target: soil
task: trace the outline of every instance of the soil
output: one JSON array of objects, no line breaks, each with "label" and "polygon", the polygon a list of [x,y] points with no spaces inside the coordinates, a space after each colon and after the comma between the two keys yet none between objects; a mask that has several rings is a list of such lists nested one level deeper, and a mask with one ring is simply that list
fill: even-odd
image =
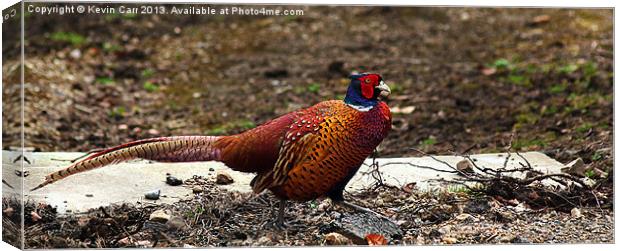
[{"label": "soil", "polygon": [[[86,248],[149,247],[200,247],[352,245],[354,240],[345,237],[341,242],[331,242],[327,236],[342,232],[334,225],[347,214],[353,213],[333,205],[329,199],[312,201],[304,203],[289,203],[286,212],[287,227],[280,229],[271,227],[279,200],[267,192],[257,196],[220,190],[214,182],[195,177],[184,182],[189,186],[201,185],[204,192],[196,194],[194,198],[168,205],[143,204],[133,205],[126,204],[105,206],[82,214],[59,215],[50,206],[27,204],[25,210],[26,248]],[[402,231],[402,236],[390,237],[389,245],[533,243],[613,243],[613,210],[605,200],[610,200],[601,196],[603,206],[577,206],[568,212],[559,211],[552,208],[532,209],[527,203],[516,201],[505,203],[491,197],[479,196],[457,192],[434,193],[415,191],[406,192],[399,189],[381,189],[376,191],[366,191],[350,195],[348,200],[389,217]],[[13,239],[11,226],[19,225],[19,217],[3,217],[4,235],[9,240]],[[170,220],[150,219],[151,214],[162,209]],[[2,209],[19,207],[15,200],[4,199]],[[42,218],[34,222],[31,215],[34,210]]]},{"label": "soil", "polygon": [[[417,149],[433,154],[473,153],[538,150],[566,163],[581,156],[585,163],[610,173],[612,181],[613,91],[613,9],[424,8],[305,6],[303,16],[281,18],[270,16],[218,16],[104,15],[86,18],[76,15],[27,16],[24,123],[26,146],[35,151],[87,151],[150,137],[174,135],[228,135],[252,128],[276,116],[329,99],[343,98],[351,71],[372,71],[381,73],[394,92],[386,101],[393,110],[393,129],[379,148],[379,157],[419,156]],[[247,203],[246,195],[208,192],[193,199],[165,207],[190,226],[177,231],[148,220],[150,213],[162,206],[113,205],[82,215],[59,216],[43,204],[42,220],[26,223],[27,247],[210,246],[281,245],[322,245],[325,241],[321,228],[337,217],[338,210],[316,211],[318,201],[295,204],[289,209],[304,227],[285,231],[262,231],[259,226],[271,219],[269,208],[276,200],[267,194]],[[555,209],[511,209],[510,205],[493,206],[494,197],[483,198],[490,207],[480,212],[467,212],[457,200],[469,201],[476,198],[469,194],[445,195],[448,201],[388,190],[381,193],[400,198],[389,206],[375,206],[377,199],[367,194],[348,196],[375,210],[392,215],[406,233],[396,244],[534,242],[538,243],[613,242],[613,210],[585,205],[579,218]],[[19,146],[19,63],[16,43],[3,42],[3,150]],[[408,214],[404,207],[451,207],[439,216],[424,215],[423,210]],[[4,227],[19,223],[3,217]],[[3,207],[17,207],[5,199]],[[203,208],[192,216],[186,213]],[[3,33],[17,32],[9,27]],[[604,192],[611,199],[611,188]]]}]

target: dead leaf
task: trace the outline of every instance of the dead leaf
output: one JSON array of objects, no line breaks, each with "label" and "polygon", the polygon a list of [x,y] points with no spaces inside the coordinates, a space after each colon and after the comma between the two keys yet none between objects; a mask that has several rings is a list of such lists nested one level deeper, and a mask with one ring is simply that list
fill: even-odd
[{"label": "dead leaf", "polygon": [[415,106],[407,106],[405,107],[393,107],[390,109],[392,113],[399,114],[411,114],[414,110],[415,112]]},{"label": "dead leaf", "polygon": [[537,16],[532,19],[532,23],[535,24],[540,24],[545,23],[550,21],[550,16],[548,15],[541,15]]},{"label": "dead leaf", "polygon": [[37,212],[33,211],[31,213],[31,217],[33,222],[36,222],[42,219],[42,218]]},{"label": "dead leaf", "polygon": [[328,245],[346,245],[350,243],[350,240],[344,236],[338,233],[333,232],[326,235],[325,236],[325,243]]},{"label": "dead leaf", "polygon": [[387,245],[387,241],[384,236],[383,236],[379,234],[368,234],[365,238],[370,246],[381,245]]},{"label": "dead leaf", "polygon": [[492,75],[496,73],[496,69],[494,68],[483,68],[482,70],[482,74],[486,76],[488,76]]},{"label": "dead leaf", "polygon": [[402,190],[407,193],[412,193],[416,186],[416,182],[412,182],[407,184],[402,187]]}]

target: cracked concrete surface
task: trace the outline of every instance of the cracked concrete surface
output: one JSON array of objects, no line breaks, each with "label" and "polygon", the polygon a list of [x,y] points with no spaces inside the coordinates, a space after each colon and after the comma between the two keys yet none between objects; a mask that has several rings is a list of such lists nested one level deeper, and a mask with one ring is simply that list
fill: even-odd
[{"label": "cracked concrete surface", "polygon": [[[182,186],[170,186],[165,183],[167,173],[184,180],[195,175],[215,179],[217,172],[227,172],[234,179],[234,183],[220,187],[231,191],[252,192],[249,183],[255,175],[233,171],[220,162],[162,163],[140,160],[118,164],[75,175],[32,192],[30,190],[42,181],[47,174],[70,165],[70,160],[83,155],[83,153],[67,152],[27,152],[25,156],[31,164],[25,163],[24,170],[30,174],[24,178],[15,175],[15,171],[20,169],[19,162],[13,163],[20,156],[18,152],[3,151],[2,157],[3,169],[3,179],[15,189],[12,189],[3,183],[3,197],[19,195],[21,186],[20,179],[24,179],[24,199],[44,202],[57,207],[59,212],[78,212],[112,203],[172,203],[192,196],[191,188]],[[459,177],[455,174],[418,167],[425,166],[443,170],[450,170],[447,166],[429,157],[412,157],[410,158],[381,158],[377,159],[386,184],[400,187],[406,184],[415,182],[418,189],[446,189],[446,185],[432,180],[441,179],[450,180]],[[559,173],[564,165],[539,152],[527,152],[522,154],[534,168],[545,173]],[[367,174],[371,169],[368,165],[373,162],[369,158],[348,185],[347,190],[352,191],[370,186],[374,181],[373,177]],[[492,168],[501,168],[506,158],[505,153],[471,155],[472,159],[476,160],[477,165]],[[464,157],[456,156],[434,156],[438,159],[454,166]],[[144,193],[156,189],[161,189],[161,198],[156,201],[144,199]],[[507,168],[520,167],[521,158],[512,153]],[[515,175],[526,175],[521,173]]]}]

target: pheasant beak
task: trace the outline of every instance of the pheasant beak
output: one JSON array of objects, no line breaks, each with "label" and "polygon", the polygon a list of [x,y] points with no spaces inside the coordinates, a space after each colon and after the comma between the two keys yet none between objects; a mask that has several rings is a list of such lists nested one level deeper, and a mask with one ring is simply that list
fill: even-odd
[{"label": "pheasant beak", "polygon": [[380,81],[379,85],[374,88],[379,91],[380,91],[379,96],[383,97],[384,98],[388,97],[390,95],[391,91],[388,85],[383,82],[385,81]]}]

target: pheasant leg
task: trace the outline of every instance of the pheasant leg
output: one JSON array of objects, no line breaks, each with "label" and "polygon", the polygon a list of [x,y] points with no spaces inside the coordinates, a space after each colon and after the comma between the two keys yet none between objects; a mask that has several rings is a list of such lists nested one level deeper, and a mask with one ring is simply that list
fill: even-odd
[{"label": "pheasant leg", "polygon": [[286,205],[287,205],[287,201],[283,199],[281,199],[279,205],[277,216],[278,217],[274,220],[276,221],[268,222],[267,226],[270,228],[274,228],[278,230],[283,230],[292,227],[296,228],[297,227],[304,227],[302,226],[304,225],[292,223],[294,222],[298,222],[299,221],[295,220],[291,222],[287,222],[284,220]]},{"label": "pheasant leg", "polygon": [[284,220],[286,204],[287,204],[286,200],[282,199],[281,198],[279,205],[278,215],[276,220],[275,222],[275,226],[279,228],[283,228],[285,227],[285,223]]}]

